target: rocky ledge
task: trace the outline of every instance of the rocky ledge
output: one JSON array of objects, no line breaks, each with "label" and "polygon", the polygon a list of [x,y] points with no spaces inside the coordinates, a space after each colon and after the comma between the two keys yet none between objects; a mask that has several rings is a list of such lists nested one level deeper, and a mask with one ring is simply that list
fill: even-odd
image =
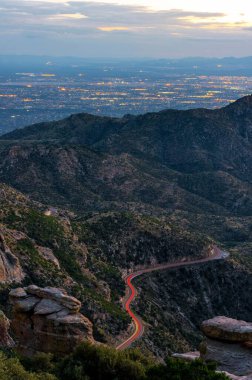
[{"label": "rocky ledge", "polygon": [[252,323],[233,319],[222,316],[219,316],[203,322],[201,328],[205,336],[205,340],[200,344],[200,351],[192,352],[181,354],[174,354],[173,357],[182,359],[187,361],[191,361],[196,359],[201,358],[207,361],[216,361],[218,368],[218,370],[225,373],[231,380],[252,380]]},{"label": "rocky ledge", "polygon": [[10,301],[13,307],[13,316],[11,322],[11,330],[15,338],[18,351],[26,355],[31,355],[37,352],[52,352],[58,354],[66,354],[72,352],[73,348],[83,340],[94,341],[92,331],[92,323],[83,315],[80,312],[81,303],[75,298],[68,295],[64,290],[50,287],[43,288],[33,285],[23,288],[13,289],[10,293]]},{"label": "rocky ledge", "polygon": [[212,319],[203,322],[201,328],[205,335],[210,338],[227,341],[234,342],[250,342],[252,343],[252,323],[247,322],[233,319],[222,316],[219,316]]},{"label": "rocky ledge", "polygon": [[201,356],[207,360],[215,360],[218,364],[218,369],[232,374],[236,376],[242,376],[242,379],[252,379],[252,323],[233,319],[222,316],[219,316],[203,322],[201,328],[205,335],[206,339],[203,350],[201,350]]}]

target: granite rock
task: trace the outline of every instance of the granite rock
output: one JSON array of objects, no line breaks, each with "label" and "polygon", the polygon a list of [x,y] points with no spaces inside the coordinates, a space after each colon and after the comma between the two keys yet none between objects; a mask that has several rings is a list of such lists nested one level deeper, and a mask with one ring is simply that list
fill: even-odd
[{"label": "granite rock", "polygon": [[79,311],[81,304],[77,299],[68,295],[64,290],[56,288],[42,288],[32,285],[25,288],[19,288],[15,289],[10,292],[10,299],[13,309],[13,317],[11,321],[11,328],[17,344],[17,350],[24,355],[32,355],[38,352],[52,352],[59,355],[71,353],[74,348],[81,342],[87,340],[94,343],[92,324],[89,319],[82,315]]},{"label": "granite rock", "polygon": [[241,342],[252,341],[252,323],[247,322],[239,320],[229,318],[222,316],[218,316],[214,318],[203,322],[201,328],[205,335],[210,338],[228,341],[233,342]]}]

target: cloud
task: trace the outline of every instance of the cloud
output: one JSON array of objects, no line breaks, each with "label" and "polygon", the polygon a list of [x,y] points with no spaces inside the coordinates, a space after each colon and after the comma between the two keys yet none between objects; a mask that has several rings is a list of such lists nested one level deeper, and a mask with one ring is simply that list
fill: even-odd
[{"label": "cloud", "polygon": [[105,32],[112,32],[129,31],[134,32],[149,29],[154,29],[154,27],[148,26],[141,27],[141,26],[130,27],[124,26],[99,26],[101,27],[97,27],[97,31],[98,30]]},{"label": "cloud", "polygon": [[85,19],[89,17],[81,13],[60,13],[48,17],[49,20],[76,20]]},{"label": "cloud", "polygon": [[106,32],[121,31],[126,31],[130,30],[130,28],[125,26],[101,26],[96,28],[98,29],[98,30]]},{"label": "cloud", "polygon": [[[36,52],[41,48],[41,54],[46,54],[50,50],[63,54],[67,49],[67,54],[81,54],[82,48],[87,54],[106,55],[148,55],[148,50],[150,55],[156,54],[159,48],[159,56],[168,55],[172,56],[185,54],[188,50],[187,41],[195,41],[195,47],[190,46],[191,54],[201,55],[203,42],[216,39],[216,44],[223,39],[236,38],[238,33],[244,50],[248,45],[248,40],[251,36],[249,29],[252,25],[245,23],[237,23],[231,22],[224,13],[212,12],[191,12],[179,9],[163,10],[155,10],[142,6],[131,6],[81,0],[1,0],[0,23],[1,51],[3,55],[7,50],[9,54],[12,45],[13,52],[27,48],[29,53]],[[40,40],[42,45],[32,44],[32,39]],[[228,54],[233,55],[230,49]],[[216,54],[220,51],[218,46]],[[203,41],[202,45],[197,41]]]}]

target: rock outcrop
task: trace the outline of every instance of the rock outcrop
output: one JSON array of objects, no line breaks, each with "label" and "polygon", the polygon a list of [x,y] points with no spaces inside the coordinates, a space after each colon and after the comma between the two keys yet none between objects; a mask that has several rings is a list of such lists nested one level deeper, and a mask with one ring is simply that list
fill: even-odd
[{"label": "rock outcrop", "polygon": [[25,276],[20,265],[18,258],[13,254],[12,253],[6,243],[4,237],[0,231],[0,283],[10,283],[14,282],[19,283],[23,280],[24,276]]},{"label": "rock outcrop", "polygon": [[11,338],[9,334],[10,322],[3,312],[0,309],[0,348],[10,348],[14,346],[14,342],[12,338]]},{"label": "rock outcrop", "polygon": [[92,331],[92,323],[83,315],[80,312],[81,303],[75,298],[68,295],[64,290],[50,287],[45,288],[41,288],[34,285],[31,285],[25,288],[19,288],[15,289],[10,292],[10,301],[13,306],[13,317],[11,323],[11,328],[15,337],[17,345],[17,350],[23,354],[31,355],[37,352],[52,352],[58,354],[66,354],[71,352],[81,341],[85,340],[94,341]]},{"label": "rock outcrop", "polygon": [[229,373],[225,371],[220,372],[223,373],[229,378],[232,380],[252,380],[252,375],[246,376],[237,376]]},{"label": "rock outcrop", "polygon": [[252,323],[237,320],[221,316],[219,316],[203,322],[201,327],[206,337],[205,347],[202,351],[202,357],[207,360],[212,360],[218,362],[218,369],[222,371],[226,371],[237,376],[246,376],[246,380],[252,377],[252,350],[251,346],[252,340]]},{"label": "rock outcrop", "polygon": [[252,341],[252,323],[247,322],[221,316],[218,316],[214,318],[203,322],[201,328],[205,335],[210,338],[228,341],[233,342],[247,342]]},{"label": "rock outcrop", "polygon": [[179,353],[175,353],[171,356],[174,357],[172,358],[179,359],[190,362],[193,361],[197,360],[195,359],[200,359],[200,353],[199,351],[195,351],[195,352]]},{"label": "rock outcrop", "polygon": [[51,262],[59,269],[60,269],[60,265],[58,260],[55,256],[53,252],[50,248],[46,247],[41,247],[43,246],[36,245],[36,248],[43,258]]},{"label": "rock outcrop", "polygon": [[187,361],[192,361],[200,358],[207,361],[213,361],[217,363],[218,372],[224,373],[232,380],[252,380],[252,323],[229,318],[223,316],[219,316],[212,319],[204,321],[201,326],[201,328],[207,339],[200,344],[200,352],[197,351],[180,354],[176,353],[172,355],[174,358],[178,358]]}]

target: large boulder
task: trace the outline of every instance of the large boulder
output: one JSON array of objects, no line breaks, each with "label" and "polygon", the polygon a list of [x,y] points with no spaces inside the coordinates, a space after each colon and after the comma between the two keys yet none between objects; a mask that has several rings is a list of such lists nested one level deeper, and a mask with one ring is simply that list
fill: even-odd
[{"label": "large boulder", "polygon": [[232,343],[206,338],[206,352],[202,355],[203,359],[217,362],[219,371],[226,371],[237,376],[247,376],[252,373],[252,350],[245,347],[239,343]]},{"label": "large boulder", "polygon": [[247,376],[237,376],[229,373],[225,371],[220,372],[223,373],[229,378],[232,380],[252,380],[252,374]]},{"label": "large boulder", "polygon": [[252,341],[252,323],[247,322],[239,320],[228,318],[224,316],[218,316],[212,319],[207,320],[202,323],[201,328],[205,335],[210,338],[215,339],[223,340],[233,342],[241,342]]},{"label": "large boulder", "polygon": [[194,361],[198,359],[200,359],[200,352],[198,351],[193,351],[195,352],[180,353],[176,353],[172,354],[172,357],[176,359],[180,359],[189,362]]},{"label": "large boulder", "polygon": [[50,287],[42,288],[32,285],[25,288],[19,288],[15,289],[10,292],[10,301],[13,307],[13,317],[11,323],[11,328],[16,339],[18,351],[26,355],[31,355],[37,352],[51,352],[62,355],[70,353],[82,340],[94,341],[92,331],[92,323],[83,315],[79,311],[82,304],[77,299],[66,294],[64,290]]},{"label": "large boulder", "polygon": [[205,345],[201,345],[201,357],[206,360],[216,361],[218,364],[218,369],[222,371],[226,371],[236,376],[247,376],[243,379],[248,379],[252,374],[252,323],[233,319],[222,316],[219,316],[203,322],[201,328],[206,337]]}]

